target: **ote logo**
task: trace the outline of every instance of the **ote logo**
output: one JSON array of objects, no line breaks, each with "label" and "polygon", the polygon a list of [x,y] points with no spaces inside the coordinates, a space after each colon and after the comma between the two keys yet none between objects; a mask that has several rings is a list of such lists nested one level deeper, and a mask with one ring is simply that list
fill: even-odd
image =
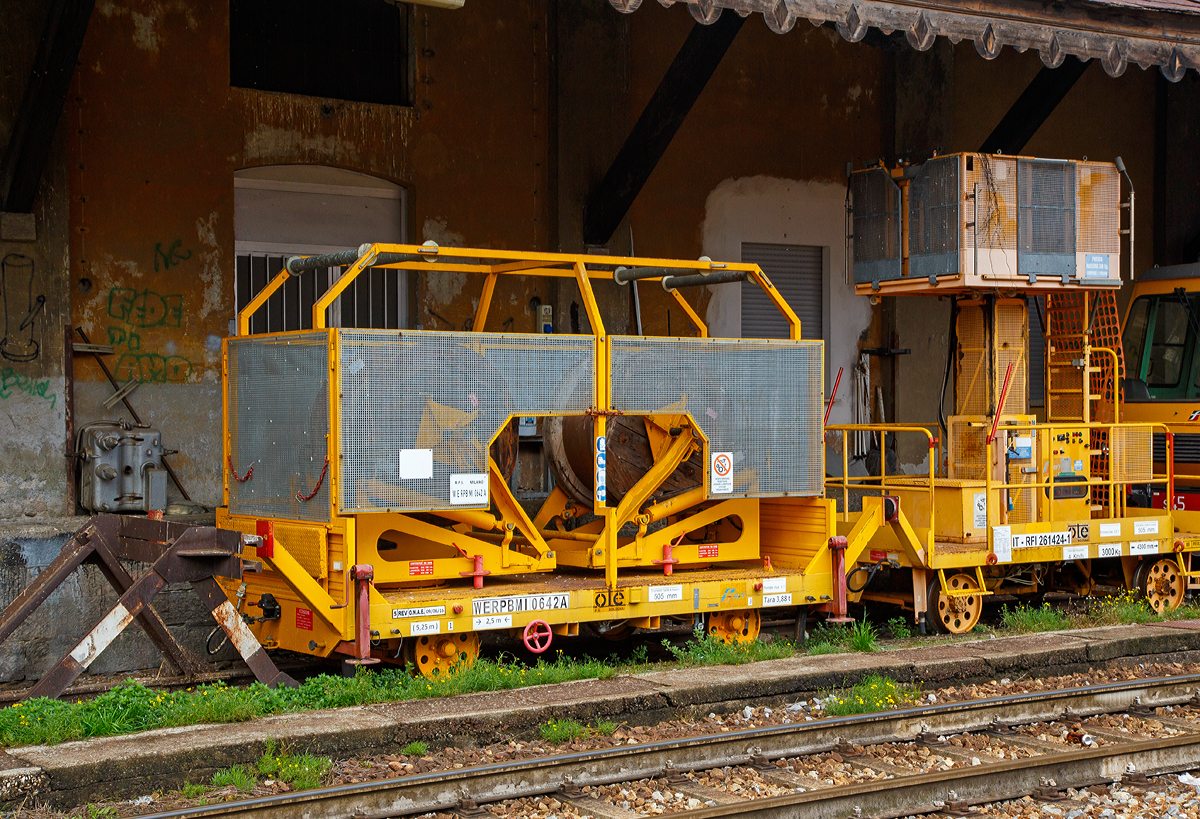
[{"label": "ote logo", "polygon": [[594,596],[594,610],[617,609],[624,608],[626,603],[624,590],[612,589],[604,589],[596,592]]}]

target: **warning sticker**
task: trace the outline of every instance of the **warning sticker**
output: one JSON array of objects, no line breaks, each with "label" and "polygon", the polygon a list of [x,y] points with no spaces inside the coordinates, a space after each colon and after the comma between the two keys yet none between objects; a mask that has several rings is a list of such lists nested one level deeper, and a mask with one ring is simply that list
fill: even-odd
[{"label": "warning sticker", "polygon": [[703,544],[698,547],[699,558],[717,558],[718,556],[719,548],[717,544]]},{"label": "warning sticker", "polygon": [[733,492],[733,454],[729,452],[714,452],[711,456],[711,471],[710,490],[711,494],[729,494]]},{"label": "warning sticker", "polygon": [[432,575],[434,570],[433,560],[422,560],[420,561],[409,561],[409,575]]},{"label": "warning sticker", "polygon": [[973,499],[973,528],[978,529],[986,529],[987,525],[987,497],[986,492],[975,492]]},{"label": "warning sticker", "polygon": [[296,608],[295,623],[297,629],[313,631],[313,613],[310,609],[302,608]]}]

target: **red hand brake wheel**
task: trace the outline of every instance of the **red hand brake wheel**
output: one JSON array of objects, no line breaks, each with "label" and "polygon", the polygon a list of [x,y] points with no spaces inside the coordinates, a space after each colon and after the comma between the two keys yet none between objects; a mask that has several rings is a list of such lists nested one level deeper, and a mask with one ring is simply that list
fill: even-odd
[{"label": "red hand brake wheel", "polygon": [[533,653],[538,654],[545,652],[550,646],[553,636],[552,628],[545,620],[532,620],[525,628],[523,632],[523,640],[527,649]]}]

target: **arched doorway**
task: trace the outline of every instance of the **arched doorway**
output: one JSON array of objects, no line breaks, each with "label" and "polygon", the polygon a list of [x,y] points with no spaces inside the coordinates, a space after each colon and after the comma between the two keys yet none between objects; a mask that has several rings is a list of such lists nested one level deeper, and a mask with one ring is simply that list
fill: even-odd
[{"label": "arched doorway", "polygon": [[[326,253],[353,248],[364,242],[404,242],[407,237],[406,190],[380,178],[333,167],[316,165],[277,165],[238,170],[234,176],[235,206],[235,302],[239,311],[279,272],[288,256]],[[372,269],[361,274],[330,309],[328,326],[399,329],[410,326],[408,277],[405,271]],[[289,280],[251,319],[251,333],[309,329],[312,325],[312,305],[342,273],[342,267],[310,271]]]}]

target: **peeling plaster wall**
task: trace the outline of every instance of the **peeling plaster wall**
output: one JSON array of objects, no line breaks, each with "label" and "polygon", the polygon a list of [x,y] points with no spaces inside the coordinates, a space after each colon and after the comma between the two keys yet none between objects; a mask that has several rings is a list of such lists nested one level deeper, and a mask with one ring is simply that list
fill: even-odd
[{"label": "peeling plaster wall", "polygon": [[[856,361],[860,334],[872,318],[868,300],[855,295],[845,276],[844,186],[827,182],[802,182],[759,176],[721,182],[708,197],[702,231],[703,253],[715,259],[741,260],[741,243],[750,242],[814,245],[827,248],[828,269],[825,279],[826,393],[839,366],[847,369],[843,377],[842,400],[835,404],[830,417],[830,423],[850,423],[849,375]],[[741,337],[741,283],[707,287],[711,292],[705,317],[713,336]]]},{"label": "peeling plaster wall", "polygon": [[[69,466],[65,458],[65,430],[64,329],[69,318],[67,225],[68,197],[65,124],[60,121],[32,209],[33,236],[24,235],[22,241],[0,240],[0,259],[5,269],[0,285],[0,335],[6,340],[0,346],[0,518],[54,515],[66,512]],[[0,54],[4,54],[4,69],[0,74],[0,150],[6,145],[25,92],[45,17],[43,4],[34,0],[15,0],[7,5],[0,30]]]}]

